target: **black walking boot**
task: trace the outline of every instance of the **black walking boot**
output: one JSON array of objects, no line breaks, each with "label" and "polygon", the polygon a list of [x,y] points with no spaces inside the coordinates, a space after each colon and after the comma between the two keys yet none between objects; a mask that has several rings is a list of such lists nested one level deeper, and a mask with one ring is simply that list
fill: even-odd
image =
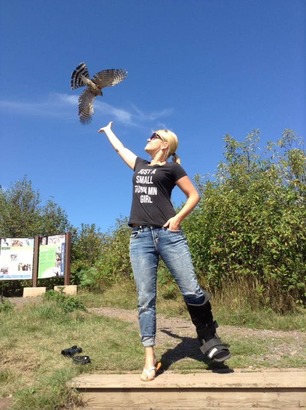
[{"label": "black walking boot", "polygon": [[231,355],[227,345],[220,339],[216,332],[218,326],[217,322],[213,320],[213,316],[211,310],[211,305],[207,297],[203,305],[194,305],[186,304],[192,321],[196,328],[197,335],[201,345],[200,349],[206,358],[219,363],[223,363],[225,360],[229,359]]},{"label": "black walking boot", "polygon": [[217,335],[216,330],[218,326],[217,322],[215,321],[207,324],[206,328],[198,329],[197,332],[199,340],[201,345],[200,349],[205,357],[216,362],[222,363],[231,357],[231,355],[227,344],[223,343],[219,336]]}]

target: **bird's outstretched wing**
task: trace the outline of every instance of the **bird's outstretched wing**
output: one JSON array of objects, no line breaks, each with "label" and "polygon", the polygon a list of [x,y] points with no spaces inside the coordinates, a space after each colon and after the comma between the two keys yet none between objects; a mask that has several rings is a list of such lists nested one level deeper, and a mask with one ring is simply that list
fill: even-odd
[{"label": "bird's outstretched wing", "polygon": [[85,124],[90,122],[92,118],[92,116],[94,112],[93,103],[96,96],[89,90],[91,89],[87,89],[83,91],[83,92],[80,96],[78,101],[79,115],[79,116],[81,123]]},{"label": "bird's outstretched wing", "polygon": [[98,95],[102,95],[102,88],[113,86],[124,80],[127,76],[127,71],[123,69],[107,69],[99,72],[90,80],[89,72],[85,63],[80,63],[73,72],[71,76],[71,88],[75,89],[83,86],[87,87],[80,96],[78,101],[79,115],[81,123],[85,124],[90,122],[94,111],[93,105],[95,97]]},{"label": "bird's outstretched wing", "polygon": [[71,89],[75,89],[86,85],[87,84],[83,81],[82,77],[90,78],[88,69],[85,63],[80,63],[73,72],[71,76]]},{"label": "bird's outstretched wing", "polygon": [[107,69],[96,73],[92,79],[92,81],[101,89],[107,87],[113,86],[119,83],[124,80],[127,76],[127,71],[123,69]]}]

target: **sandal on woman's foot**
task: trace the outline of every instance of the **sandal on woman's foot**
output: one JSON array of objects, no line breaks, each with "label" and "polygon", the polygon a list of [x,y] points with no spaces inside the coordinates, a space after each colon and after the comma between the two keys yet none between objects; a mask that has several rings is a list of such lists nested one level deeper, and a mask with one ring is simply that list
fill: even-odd
[{"label": "sandal on woman's foot", "polygon": [[144,381],[151,381],[155,379],[156,375],[156,368],[155,366],[148,369],[146,369],[144,368],[142,373],[140,377],[141,380]]}]

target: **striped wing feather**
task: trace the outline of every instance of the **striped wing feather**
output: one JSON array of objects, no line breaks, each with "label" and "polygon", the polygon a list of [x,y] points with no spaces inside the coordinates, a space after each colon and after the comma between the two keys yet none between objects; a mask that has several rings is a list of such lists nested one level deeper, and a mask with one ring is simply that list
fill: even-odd
[{"label": "striped wing feather", "polygon": [[123,69],[106,69],[95,74],[92,80],[95,84],[97,84],[99,88],[101,88],[113,86],[119,83],[124,80],[127,76],[127,71]]},{"label": "striped wing feather", "polygon": [[94,113],[93,103],[96,96],[88,89],[87,89],[80,95],[78,104],[80,121],[84,124],[89,123],[91,120]]}]

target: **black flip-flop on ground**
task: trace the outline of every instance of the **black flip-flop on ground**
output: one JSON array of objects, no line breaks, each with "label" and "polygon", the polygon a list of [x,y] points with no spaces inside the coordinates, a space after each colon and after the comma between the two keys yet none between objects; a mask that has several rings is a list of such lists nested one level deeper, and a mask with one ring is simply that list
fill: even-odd
[{"label": "black flip-flop on ground", "polygon": [[66,357],[73,357],[75,354],[80,353],[82,352],[82,348],[75,345],[69,348],[61,350],[61,354]]},{"label": "black flip-flop on ground", "polygon": [[90,357],[88,356],[74,356],[73,359],[72,359],[75,364],[84,364],[82,365],[86,364],[91,363]]}]

